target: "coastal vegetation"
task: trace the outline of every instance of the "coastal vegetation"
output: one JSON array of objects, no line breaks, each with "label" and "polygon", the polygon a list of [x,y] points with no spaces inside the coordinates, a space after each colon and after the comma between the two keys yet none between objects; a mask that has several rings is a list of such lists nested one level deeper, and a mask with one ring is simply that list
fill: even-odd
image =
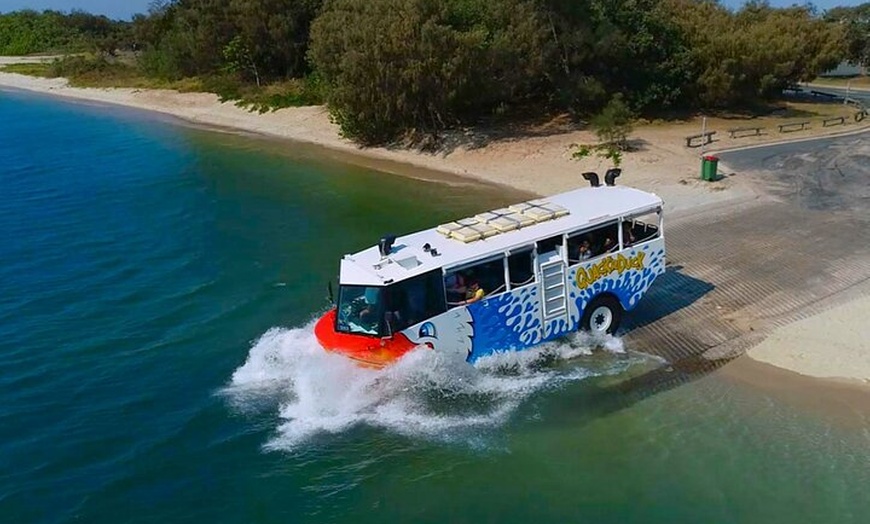
[{"label": "coastal vegetation", "polygon": [[[21,11],[0,15],[0,53],[15,54],[56,51],[89,52],[84,56],[64,59],[45,68],[45,76],[66,76],[79,85],[174,86],[211,91],[260,111],[292,105],[326,103],[344,135],[364,144],[437,137],[445,130],[495,120],[526,118],[530,115],[566,114],[605,130],[616,114],[653,118],[696,111],[729,111],[764,107],[797,82],[808,81],[847,58],[867,62],[870,4],[820,13],[808,5],[780,9],[753,0],[735,12],[711,0],[175,0],[154,2],[150,10],[127,23],[79,13]],[[605,146],[626,144],[604,132],[600,142]]]},{"label": "coastal vegetation", "polygon": [[853,63],[866,67],[870,66],[870,1],[854,7],[838,7],[831,9],[825,13],[825,19],[830,22],[839,24],[844,27],[846,42],[846,58]]},{"label": "coastal vegetation", "polygon": [[49,10],[41,12],[30,10],[23,10],[4,14],[0,12],[0,55],[25,55],[37,53],[70,53],[88,51],[94,51],[114,55],[117,49],[132,45],[131,32],[132,24],[123,21],[111,20],[104,16],[91,14],[81,11],[73,11],[68,14]]}]

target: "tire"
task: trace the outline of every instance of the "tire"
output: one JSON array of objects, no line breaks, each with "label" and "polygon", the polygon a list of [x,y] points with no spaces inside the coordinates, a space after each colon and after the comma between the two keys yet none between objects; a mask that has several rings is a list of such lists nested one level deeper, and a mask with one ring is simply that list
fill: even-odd
[{"label": "tire", "polygon": [[619,301],[611,295],[600,295],[591,301],[585,309],[581,323],[581,328],[595,335],[614,334],[618,329],[620,325],[623,312],[624,311]]}]

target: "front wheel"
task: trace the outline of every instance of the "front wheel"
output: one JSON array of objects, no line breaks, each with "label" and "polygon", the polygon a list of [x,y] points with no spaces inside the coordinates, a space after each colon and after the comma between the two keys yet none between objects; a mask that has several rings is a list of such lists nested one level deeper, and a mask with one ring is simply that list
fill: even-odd
[{"label": "front wheel", "polygon": [[615,297],[608,295],[603,295],[596,298],[589,303],[585,309],[581,324],[582,329],[590,332],[595,335],[613,334],[618,330],[621,320],[623,309],[620,303]]}]

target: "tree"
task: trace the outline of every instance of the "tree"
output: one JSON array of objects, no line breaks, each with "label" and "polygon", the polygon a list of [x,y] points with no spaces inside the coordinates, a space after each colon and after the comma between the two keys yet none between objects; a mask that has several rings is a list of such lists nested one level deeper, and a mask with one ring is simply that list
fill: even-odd
[{"label": "tree", "polygon": [[624,101],[622,93],[617,93],[613,97],[600,113],[592,119],[591,124],[599,139],[604,145],[613,146],[621,150],[628,150],[628,145],[627,138],[633,129],[632,121],[635,117],[633,113]]},{"label": "tree", "polygon": [[309,72],[309,65],[305,59],[308,48],[310,26],[322,6],[323,0],[231,0],[230,5],[230,15],[237,30],[247,43],[252,56],[267,76],[274,78],[299,77]]},{"label": "tree", "polygon": [[249,47],[243,40],[241,36],[237,35],[224,47],[223,54],[226,61],[226,69],[231,72],[243,74],[253,74],[257,86],[260,87],[260,78],[257,66]]},{"label": "tree", "polygon": [[853,7],[837,7],[826,12],[825,19],[840,25],[845,32],[846,50],[846,56],[851,61],[866,67],[870,65],[870,2]]},{"label": "tree", "polygon": [[822,72],[835,66],[842,58],[844,53],[842,29],[817,17],[810,7],[795,7],[775,9],[764,3],[752,2],[736,13],[732,13],[714,1],[668,0],[667,8],[681,28],[689,45],[693,81],[685,85],[691,99],[701,106],[716,107],[747,105],[779,95],[783,89],[800,81],[810,80]]},{"label": "tree", "polygon": [[522,101],[532,97],[543,78],[543,54],[540,49],[546,33],[537,16],[534,4],[525,0],[331,0],[312,26],[309,57],[329,86],[328,103],[332,114],[346,136],[368,143],[391,141],[404,131],[431,133],[490,113],[503,104]]},{"label": "tree", "polygon": [[43,52],[72,52],[105,49],[110,46],[113,53],[118,46],[125,45],[129,40],[128,36],[129,23],[111,20],[103,16],[94,15],[80,11],[74,11],[69,14],[48,10],[41,12],[30,10],[23,10],[0,15],[0,54],[19,55]]}]

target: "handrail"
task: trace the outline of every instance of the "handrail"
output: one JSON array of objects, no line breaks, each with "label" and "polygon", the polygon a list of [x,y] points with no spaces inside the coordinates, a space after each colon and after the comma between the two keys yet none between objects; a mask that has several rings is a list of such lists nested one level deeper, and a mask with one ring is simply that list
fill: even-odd
[{"label": "handrail", "polygon": [[491,292],[490,293],[486,293],[485,292],[484,297],[500,293],[505,290],[506,290],[506,286],[507,285],[503,284]]},{"label": "handrail", "polygon": [[529,279],[524,282],[520,283],[516,283],[512,282],[510,283],[512,287],[521,287],[527,285],[535,280],[535,276],[533,274]]},{"label": "handrail", "polygon": [[[491,292],[484,294],[484,298],[492,295],[500,293],[506,289],[506,285],[503,284]],[[452,302],[448,301],[446,302],[448,306],[452,306],[467,305],[468,301],[467,299],[462,301],[456,302]]]}]

